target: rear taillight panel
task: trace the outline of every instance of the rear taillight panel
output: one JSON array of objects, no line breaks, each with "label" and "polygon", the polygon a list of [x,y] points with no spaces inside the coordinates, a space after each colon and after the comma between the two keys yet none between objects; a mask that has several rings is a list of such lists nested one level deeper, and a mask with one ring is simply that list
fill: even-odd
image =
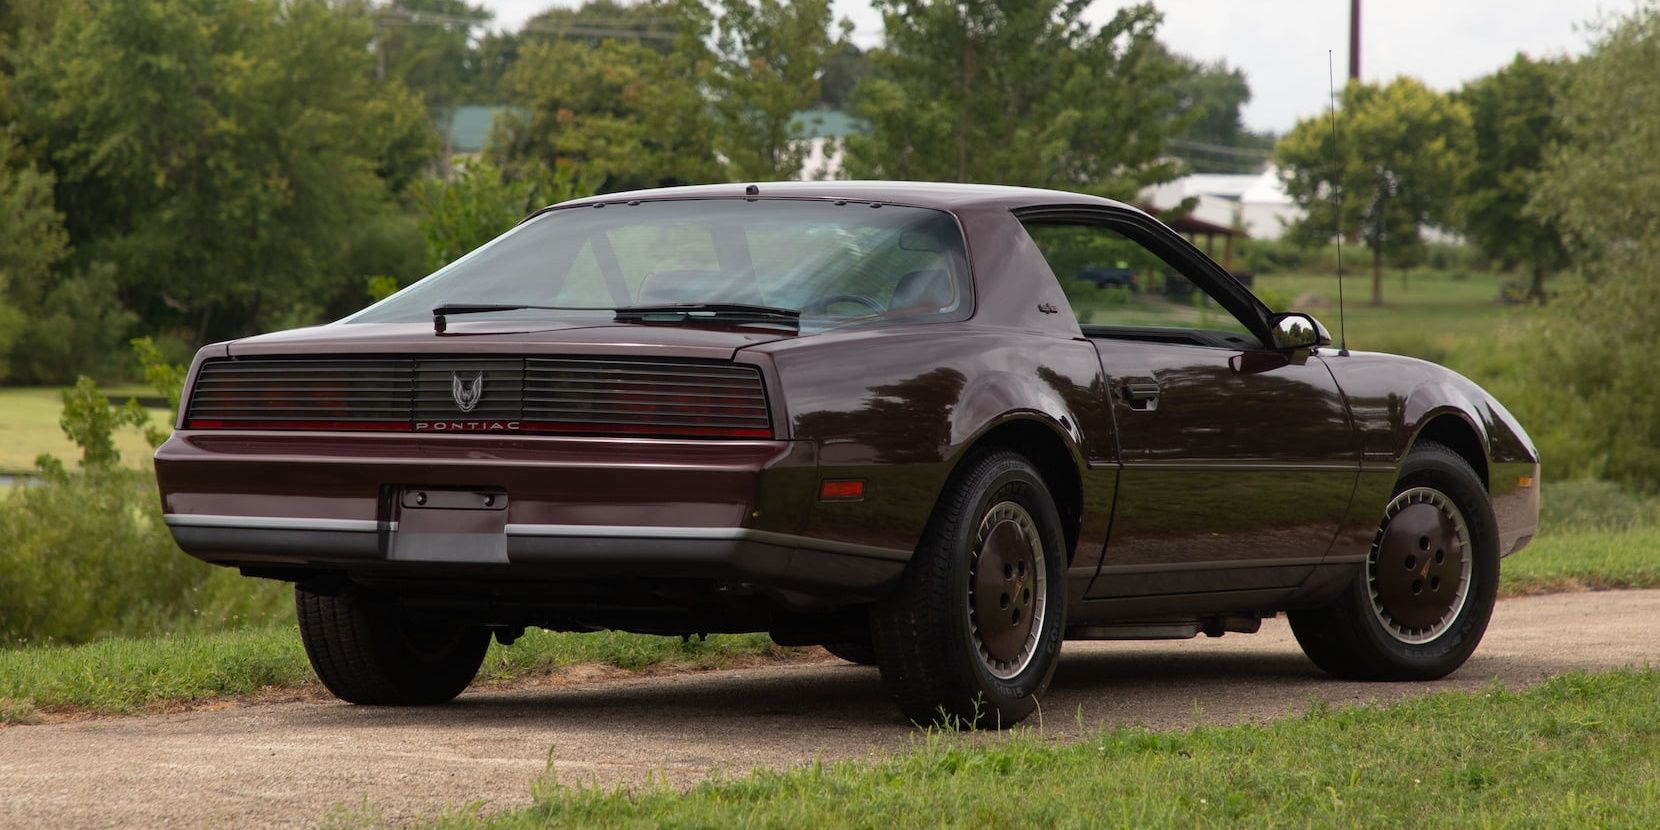
[{"label": "rear taillight panel", "polygon": [[774,435],[763,382],[756,367],[718,362],[539,357],[534,358],[313,360],[294,358],[216,359],[202,364],[183,420],[186,429],[389,431],[432,433],[514,432],[551,434],[768,439]]}]

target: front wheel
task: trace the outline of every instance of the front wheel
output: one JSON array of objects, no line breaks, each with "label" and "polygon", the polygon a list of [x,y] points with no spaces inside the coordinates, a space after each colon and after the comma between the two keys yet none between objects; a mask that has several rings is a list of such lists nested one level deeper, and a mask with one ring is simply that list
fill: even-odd
[{"label": "front wheel", "polygon": [[1057,665],[1065,614],[1065,551],[1058,511],[1040,475],[1024,457],[1010,451],[994,451],[967,458],[949,483],[897,591],[877,605],[872,620],[877,662],[884,680],[904,714],[915,722],[952,726],[1007,728],[1033,712]]},{"label": "front wheel", "polygon": [[306,653],[319,679],[337,698],[354,704],[392,706],[430,705],[446,702],[460,694],[471,682],[482,664],[491,636],[487,629],[445,622],[411,619],[384,598],[354,587],[338,594],[313,593],[296,585],[295,592],[298,623]]},{"label": "front wheel", "polygon": [[1368,680],[1430,680],[1452,673],[1467,660],[1481,641],[1495,604],[1499,572],[1496,522],[1482,481],[1465,459],[1441,444],[1424,441],[1410,452],[1361,572],[1338,600],[1324,608],[1289,613],[1293,634],[1316,666],[1337,677]]}]

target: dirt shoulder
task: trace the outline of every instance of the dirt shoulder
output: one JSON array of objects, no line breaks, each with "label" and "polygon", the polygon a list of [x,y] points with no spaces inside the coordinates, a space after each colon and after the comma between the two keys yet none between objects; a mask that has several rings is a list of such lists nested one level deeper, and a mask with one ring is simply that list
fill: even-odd
[{"label": "dirt shoulder", "polygon": [[[475,802],[494,810],[528,803],[530,781],[542,774],[551,755],[558,779],[567,783],[630,784],[656,777],[687,784],[712,773],[888,753],[915,739],[916,731],[895,714],[875,670],[823,661],[701,673],[624,678],[564,678],[557,683],[469,693],[450,706],[417,710],[364,709],[314,699],[235,706],[228,709],[0,729],[0,826],[314,826],[332,807],[371,804],[388,820],[416,819]],[[1067,643],[1041,722],[1032,725],[1060,740],[1102,725],[1134,723],[1158,729],[1273,719],[1320,701],[1336,705],[1385,702],[1436,691],[1478,688],[1495,680],[1517,687],[1574,669],[1591,671],[1660,661],[1660,643],[1638,634],[1660,614],[1660,590],[1530,596],[1502,601],[1482,648],[1464,669],[1447,680],[1425,684],[1358,684],[1325,679],[1302,657],[1283,621],[1270,621],[1259,635],[1151,643]]]}]

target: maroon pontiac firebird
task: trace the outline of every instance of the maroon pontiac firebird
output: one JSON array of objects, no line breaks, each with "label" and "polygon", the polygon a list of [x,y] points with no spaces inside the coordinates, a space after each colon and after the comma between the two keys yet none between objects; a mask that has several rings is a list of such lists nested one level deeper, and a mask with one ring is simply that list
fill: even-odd
[{"label": "maroon pontiac firebird", "polygon": [[[370,705],[434,704],[456,697],[472,680],[492,636],[509,644],[529,625],[570,632],[613,629],[669,635],[764,631],[784,645],[820,644],[850,661],[874,664],[910,719],[1009,726],[1028,714],[1051,679],[1063,639],[1150,639],[1256,631],[1262,619],[1286,610],[1298,641],[1316,665],[1343,678],[1429,679],[1455,671],[1478,645],[1493,609],[1501,559],[1532,539],[1538,512],[1538,456],[1522,428],[1498,402],[1460,375],[1416,359],[1332,349],[1325,328],[1306,314],[1275,312],[1178,234],[1126,204],[1071,193],[991,186],[848,182],[711,186],[610,194],[558,204],[413,286],[338,323],[210,345],[195,358],[175,434],[155,456],[167,522],[185,552],[254,576],[294,582],[301,635],[318,677],[340,699]],[[1101,271],[1131,271],[1138,279],[1115,286],[1086,278]]]}]

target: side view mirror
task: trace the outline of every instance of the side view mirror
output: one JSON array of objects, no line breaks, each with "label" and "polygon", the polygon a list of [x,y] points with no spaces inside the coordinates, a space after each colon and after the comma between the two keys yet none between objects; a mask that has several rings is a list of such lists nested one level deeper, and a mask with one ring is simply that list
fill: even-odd
[{"label": "side view mirror", "polygon": [[1310,315],[1299,312],[1288,312],[1274,315],[1270,320],[1274,348],[1281,351],[1290,351],[1302,349],[1310,349],[1331,344],[1332,340],[1326,328]]}]

